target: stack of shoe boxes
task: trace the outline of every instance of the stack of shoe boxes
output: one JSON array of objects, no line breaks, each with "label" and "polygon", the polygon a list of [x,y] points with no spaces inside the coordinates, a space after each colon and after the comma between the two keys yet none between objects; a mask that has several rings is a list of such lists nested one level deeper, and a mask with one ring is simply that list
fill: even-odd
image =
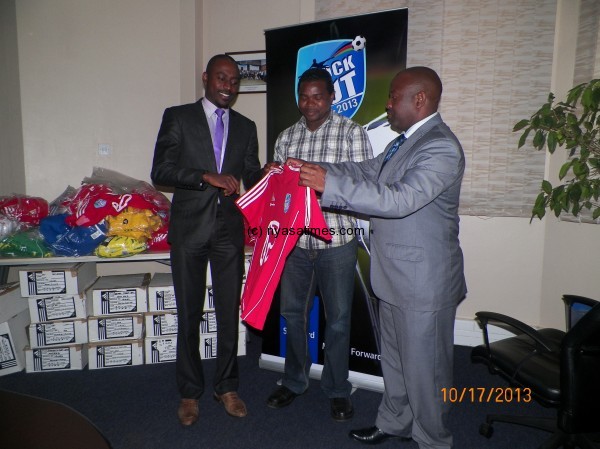
[{"label": "stack of shoe boxes", "polygon": [[149,285],[148,292],[148,311],[145,315],[145,320],[146,337],[144,342],[145,350],[145,358],[146,364],[150,364],[174,361],[176,357],[177,333],[177,316],[176,301],[171,273],[155,273]]},{"label": "stack of shoe boxes", "polygon": [[[215,311],[211,275],[210,277],[210,266],[207,275],[207,288],[204,306],[203,320],[200,326],[201,330],[200,335],[200,355],[202,359],[216,358],[217,352],[217,328]],[[239,326],[238,351],[238,356],[242,355],[246,355],[246,343],[247,339],[246,328],[240,317]],[[249,256],[245,257],[245,273],[248,272],[250,261]],[[243,285],[246,278],[244,273],[243,281]],[[243,292],[244,285],[241,286]]]},{"label": "stack of shoe boxes", "polygon": [[30,320],[27,302],[21,296],[17,285],[0,289],[0,376],[22,371],[25,367],[24,349],[27,345],[26,327],[30,324]]},{"label": "stack of shoe boxes", "polygon": [[[150,283],[148,291],[148,311],[145,315],[145,355],[147,364],[175,361],[176,356],[177,330],[177,320],[176,301],[171,273],[156,273]],[[205,294],[203,319],[200,325],[200,339],[199,350],[202,359],[216,358],[217,329],[212,284],[210,266],[207,267],[207,286]],[[240,318],[239,327],[238,355],[246,355],[246,329]],[[246,259],[246,272],[250,261]]]},{"label": "stack of shoe boxes", "polygon": [[[25,369],[29,372],[38,372],[83,369],[86,365],[91,369],[168,362],[175,360],[177,340],[177,308],[171,273],[115,275],[97,277],[95,262],[31,265],[19,270],[20,292],[16,288],[9,294],[0,291],[0,376]],[[207,288],[205,293],[203,321],[200,326],[200,354],[203,359],[216,358],[217,330],[210,266],[207,270]],[[246,327],[239,321],[238,355],[246,355]],[[250,264],[246,257],[246,272]]]},{"label": "stack of shoe boxes", "polygon": [[86,301],[88,313],[88,330],[90,337],[90,341],[88,345],[89,369],[96,369],[112,367],[141,365],[144,361],[143,346],[144,331],[143,326],[143,315],[147,310],[147,303],[148,287],[151,277],[149,273],[143,274],[101,276],[86,292]]},{"label": "stack of shoe boxes", "polygon": [[30,322],[28,328],[29,346],[25,348],[26,372],[39,372],[63,370],[81,370],[87,365],[87,355],[84,347],[88,340],[86,316],[83,305],[85,302],[83,292],[96,278],[96,268],[94,263],[71,263],[69,264],[37,265],[29,266],[19,271],[21,296],[28,299]]}]

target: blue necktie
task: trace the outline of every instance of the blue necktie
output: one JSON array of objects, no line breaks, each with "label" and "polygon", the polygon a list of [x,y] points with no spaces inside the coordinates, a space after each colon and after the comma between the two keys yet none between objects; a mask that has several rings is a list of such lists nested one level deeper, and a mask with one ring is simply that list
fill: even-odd
[{"label": "blue necktie", "polygon": [[395,141],[394,143],[389,149],[387,153],[384,158],[382,166],[390,159],[396,153],[398,149],[407,139],[407,137],[403,134],[401,134]]},{"label": "blue necktie", "polygon": [[214,133],[214,140],[213,145],[216,162],[217,170],[219,173],[221,169],[221,160],[222,148],[224,133],[224,123],[222,117],[225,112],[225,110],[217,108],[215,112],[217,116],[215,128]]}]

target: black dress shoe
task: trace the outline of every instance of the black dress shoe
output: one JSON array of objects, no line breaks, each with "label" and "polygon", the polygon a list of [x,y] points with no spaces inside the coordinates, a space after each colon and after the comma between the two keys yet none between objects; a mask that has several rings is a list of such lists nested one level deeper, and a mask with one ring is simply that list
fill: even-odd
[{"label": "black dress shoe", "polygon": [[277,389],[268,397],[267,401],[267,405],[272,408],[278,409],[286,406],[292,403],[295,398],[300,395],[292,391],[288,387],[282,386]]},{"label": "black dress shoe", "polygon": [[350,398],[341,397],[343,398],[330,398],[331,410],[331,415],[335,421],[342,422],[350,419],[354,416],[354,411],[352,403]]},{"label": "black dress shoe", "polygon": [[369,444],[378,444],[390,439],[397,439],[404,442],[411,441],[411,438],[402,437],[389,434],[386,433],[374,425],[373,427],[363,429],[355,430],[350,431],[349,436],[354,439],[362,443]]}]

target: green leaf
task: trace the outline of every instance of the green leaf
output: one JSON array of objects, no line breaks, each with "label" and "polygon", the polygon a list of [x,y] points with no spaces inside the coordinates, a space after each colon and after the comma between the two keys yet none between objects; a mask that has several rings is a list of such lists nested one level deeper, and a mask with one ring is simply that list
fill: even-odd
[{"label": "green leaf", "polygon": [[567,188],[567,192],[569,200],[569,203],[573,203],[578,204],[581,197],[581,186],[577,183],[573,183]]},{"label": "green leaf", "polygon": [[574,104],[577,100],[581,94],[582,91],[586,85],[587,84],[581,84],[572,88],[569,92],[567,98],[567,103],[572,104]]},{"label": "green leaf", "polygon": [[533,143],[534,147],[538,149],[542,149],[545,143],[545,136],[543,131],[542,130],[538,130],[535,134],[533,139]]},{"label": "green leaf", "polygon": [[545,213],[545,200],[546,198],[544,193],[543,192],[537,195],[534,207],[532,209],[532,215],[531,219],[535,218],[533,217],[539,217],[537,218],[542,219],[544,217]]},{"label": "green leaf", "polygon": [[563,164],[559,172],[559,179],[561,179],[562,180],[567,174],[570,168],[573,161],[571,160]]},{"label": "green leaf", "polygon": [[519,140],[518,148],[520,148],[524,145],[531,130],[531,128],[528,128],[521,136]]},{"label": "green leaf", "polygon": [[[549,195],[551,194],[553,189],[551,184],[549,181],[545,180],[543,180],[542,183],[542,190],[545,194]],[[541,195],[543,198],[543,193],[542,192],[539,197],[538,195],[538,201]]]},{"label": "green leaf", "polygon": [[562,212],[562,208],[561,207],[557,205],[553,210],[556,217],[558,218]]},{"label": "green leaf", "polygon": [[572,210],[572,214],[577,217],[580,211],[580,207],[579,203],[575,203],[573,206]]},{"label": "green leaf", "polygon": [[595,209],[592,215],[593,219],[598,219],[600,216],[600,207],[599,207]]},{"label": "green leaf", "polygon": [[528,125],[529,125],[529,120],[525,119],[524,119],[515,124],[513,128],[513,132],[519,131]]},{"label": "green leaf", "polygon": [[555,131],[552,131],[548,132],[547,140],[548,150],[551,154],[553,154],[557,146],[558,141],[556,132]]},{"label": "green leaf", "polygon": [[592,87],[589,84],[584,90],[582,95],[581,98],[580,102],[585,108],[589,108],[593,107]]},{"label": "green leaf", "polygon": [[589,158],[587,162],[588,162],[588,164],[592,169],[596,169],[596,170],[600,168],[600,158]]},{"label": "green leaf", "polygon": [[[587,182],[583,181],[580,184],[581,192],[581,196],[582,200],[586,200],[590,198],[591,197],[591,193],[590,188]],[[585,207],[589,208],[589,205]]]},{"label": "green leaf", "polygon": [[576,178],[583,178],[587,176],[589,172],[589,170],[587,166],[587,164],[583,163],[578,159],[574,159],[573,162],[572,166],[574,174],[578,177]]}]

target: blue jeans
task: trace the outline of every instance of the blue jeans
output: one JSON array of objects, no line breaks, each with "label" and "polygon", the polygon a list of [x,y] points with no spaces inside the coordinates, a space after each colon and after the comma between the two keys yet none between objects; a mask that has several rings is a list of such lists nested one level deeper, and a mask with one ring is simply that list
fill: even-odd
[{"label": "blue jeans", "polygon": [[284,375],[282,384],[297,394],[301,394],[308,388],[311,363],[307,341],[308,313],[312,306],[317,285],[320,292],[325,312],[324,363],[321,379],[321,388],[329,398],[349,397],[351,390],[348,374],[350,323],[357,252],[357,239],[339,247],[317,250],[308,250],[297,247],[293,250],[286,261],[281,280],[281,314],[286,320],[287,331],[286,340],[286,353]]}]

